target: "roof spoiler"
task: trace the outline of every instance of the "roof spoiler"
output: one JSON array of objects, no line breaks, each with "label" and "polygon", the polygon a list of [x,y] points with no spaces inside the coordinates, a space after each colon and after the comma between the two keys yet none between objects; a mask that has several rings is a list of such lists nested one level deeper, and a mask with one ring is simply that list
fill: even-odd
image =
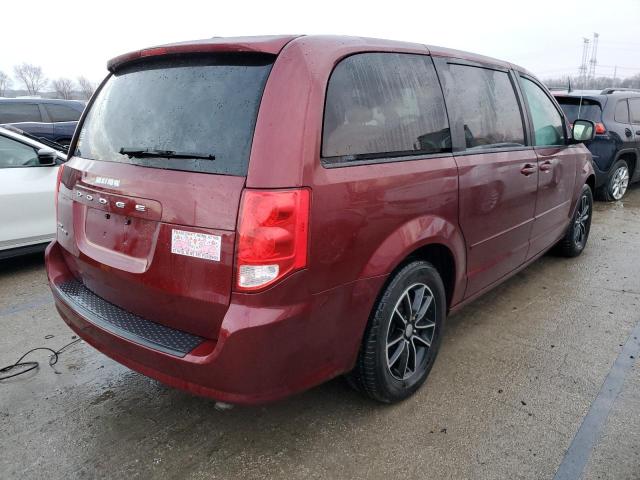
[{"label": "roof spoiler", "polygon": [[640,93],[640,89],[630,88],[606,88],[601,91],[601,94],[605,95],[614,93],[615,92],[631,92]]}]

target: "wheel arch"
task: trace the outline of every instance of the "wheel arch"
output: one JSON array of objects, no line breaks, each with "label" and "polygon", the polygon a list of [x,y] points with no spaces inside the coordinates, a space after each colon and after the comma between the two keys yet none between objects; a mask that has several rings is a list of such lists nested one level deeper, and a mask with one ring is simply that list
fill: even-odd
[{"label": "wheel arch", "polygon": [[615,161],[612,163],[612,169],[617,161],[621,160],[625,160],[629,168],[629,175],[630,179],[633,178],[637,167],[637,163],[638,155],[636,151],[629,149],[621,150],[618,154]]},{"label": "wheel arch", "polygon": [[595,174],[592,174],[588,176],[585,183],[589,186],[591,190],[593,195],[595,195],[596,186],[595,188],[596,183],[596,179]]},{"label": "wheel arch", "polygon": [[465,269],[466,261],[466,247],[462,233],[456,225],[440,217],[432,216],[418,217],[403,225],[392,233],[380,246],[372,256],[363,272],[363,277],[385,274],[390,277],[383,287],[382,291],[396,272],[410,262],[417,260],[424,260],[430,262],[438,271],[444,283],[448,309],[462,299],[466,285]]}]

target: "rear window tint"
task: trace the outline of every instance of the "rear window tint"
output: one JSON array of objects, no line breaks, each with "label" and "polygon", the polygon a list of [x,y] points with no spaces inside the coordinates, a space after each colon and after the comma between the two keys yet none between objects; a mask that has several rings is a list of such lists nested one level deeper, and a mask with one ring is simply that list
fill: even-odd
[{"label": "rear window tint", "polygon": [[14,102],[16,103],[0,103],[0,124],[8,123],[31,122],[41,122],[42,120],[39,108],[37,104]]},{"label": "rear window tint", "polygon": [[480,149],[524,146],[525,142],[524,129],[521,112],[513,86],[508,73],[487,68],[457,64],[450,64],[449,69],[450,75],[445,75],[445,88],[453,110],[455,118],[461,119],[464,125],[466,149]]},{"label": "rear window tint", "polygon": [[423,55],[388,53],[365,53],[351,56],[339,63],[332,74],[328,84],[324,119],[322,153],[325,163],[333,163],[417,154],[431,154],[450,151],[451,147],[449,128],[442,94],[431,58]]},{"label": "rear window tint", "polygon": [[591,121],[597,123],[602,121],[602,110],[600,104],[593,100],[576,97],[555,97],[563,110],[569,122],[573,123],[578,119],[590,120]]},{"label": "rear window tint", "polygon": [[[250,151],[258,110],[265,84],[275,57],[271,55],[233,54],[157,58],[125,67],[111,76],[100,91],[83,122],[75,155],[91,159],[127,163],[158,168],[244,176],[247,172]],[[184,158],[151,158],[120,154],[121,149],[167,151],[183,154]],[[215,159],[188,157],[189,152],[195,156],[215,156]]]}]

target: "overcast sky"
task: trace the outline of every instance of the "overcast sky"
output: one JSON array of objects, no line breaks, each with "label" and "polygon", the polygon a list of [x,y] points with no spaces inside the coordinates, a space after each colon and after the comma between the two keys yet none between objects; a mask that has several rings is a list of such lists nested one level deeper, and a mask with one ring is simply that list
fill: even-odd
[{"label": "overcast sky", "polygon": [[616,64],[619,78],[640,73],[640,0],[539,0],[526,2],[479,0],[469,1],[455,0],[429,2],[323,0],[275,1],[160,1],[32,0],[28,2],[3,1],[0,10],[3,19],[0,31],[0,70],[13,75],[13,65],[24,62],[41,65],[48,78],[86,76],[96,82],[106,75],[106,62],[109,58],[128,51],[164,43],[215,36],[303,33],[344,34],[406,40],[467,50],[514,62],[527,68],[543,78],[576,73],[580,62],[583,38],[600,33],[597,74],[612,74]]}]

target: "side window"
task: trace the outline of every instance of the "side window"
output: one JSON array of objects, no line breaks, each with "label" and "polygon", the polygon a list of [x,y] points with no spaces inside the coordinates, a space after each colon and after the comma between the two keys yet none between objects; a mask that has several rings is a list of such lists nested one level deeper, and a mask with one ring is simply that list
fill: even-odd
[{"label": "side window", "polygon": [[53,122],[77,121],[82,113],[69,107],[64,105],[50,104],[44,104],[45,107],[49,115]]},{"label": "side window", "polygon": [[563,120],[561,115],[547,95],[537,84],[524,77],[520,77],[522,88],[528,104],[533,123],[535,146],[565,145],[565,138]]},{"label": "side window", "polygon": [[7,137],[0,136],[0,168],[22,167],[29,166],[36,166],[39,164],[36,151],[34,148]]},{"label": "side window", "polygon": [[616,105],[615,113],[614,118],[616,122],[625,123],[630,123],[629,110],[628,105],[626,100],[620,100]]},{"label": "side window", "polygon": [[631,121],[634,124],[640,124],[640,98],[636,98],[638,99],[629,99],[629,106]]},{"label": "side window", "polygon": [[449,64],[450,75],[445,75],[445,85],[448,103],[452,106],[454,116],[463,122],[465,139],[467,149],[525,146],[525,137],[521,111],[508,73],[487,68],[456,64]]},{"label": "side window", "polygon": [[443,97],[431,58],[422,55],[387,53],[364,53],[348,57],[337,65],[331,76],[328,84],[323,129],[322,154],[325,162],[338,163],[362,159],[421,154],[431,154],[450,151],[451,147],[449,128]]},{"label": "side window", "polygon": [[30,122],[41,122],[42,120],[39,108],[37,104],[23,103],[0,103],[0,124],[7,123]]}]

